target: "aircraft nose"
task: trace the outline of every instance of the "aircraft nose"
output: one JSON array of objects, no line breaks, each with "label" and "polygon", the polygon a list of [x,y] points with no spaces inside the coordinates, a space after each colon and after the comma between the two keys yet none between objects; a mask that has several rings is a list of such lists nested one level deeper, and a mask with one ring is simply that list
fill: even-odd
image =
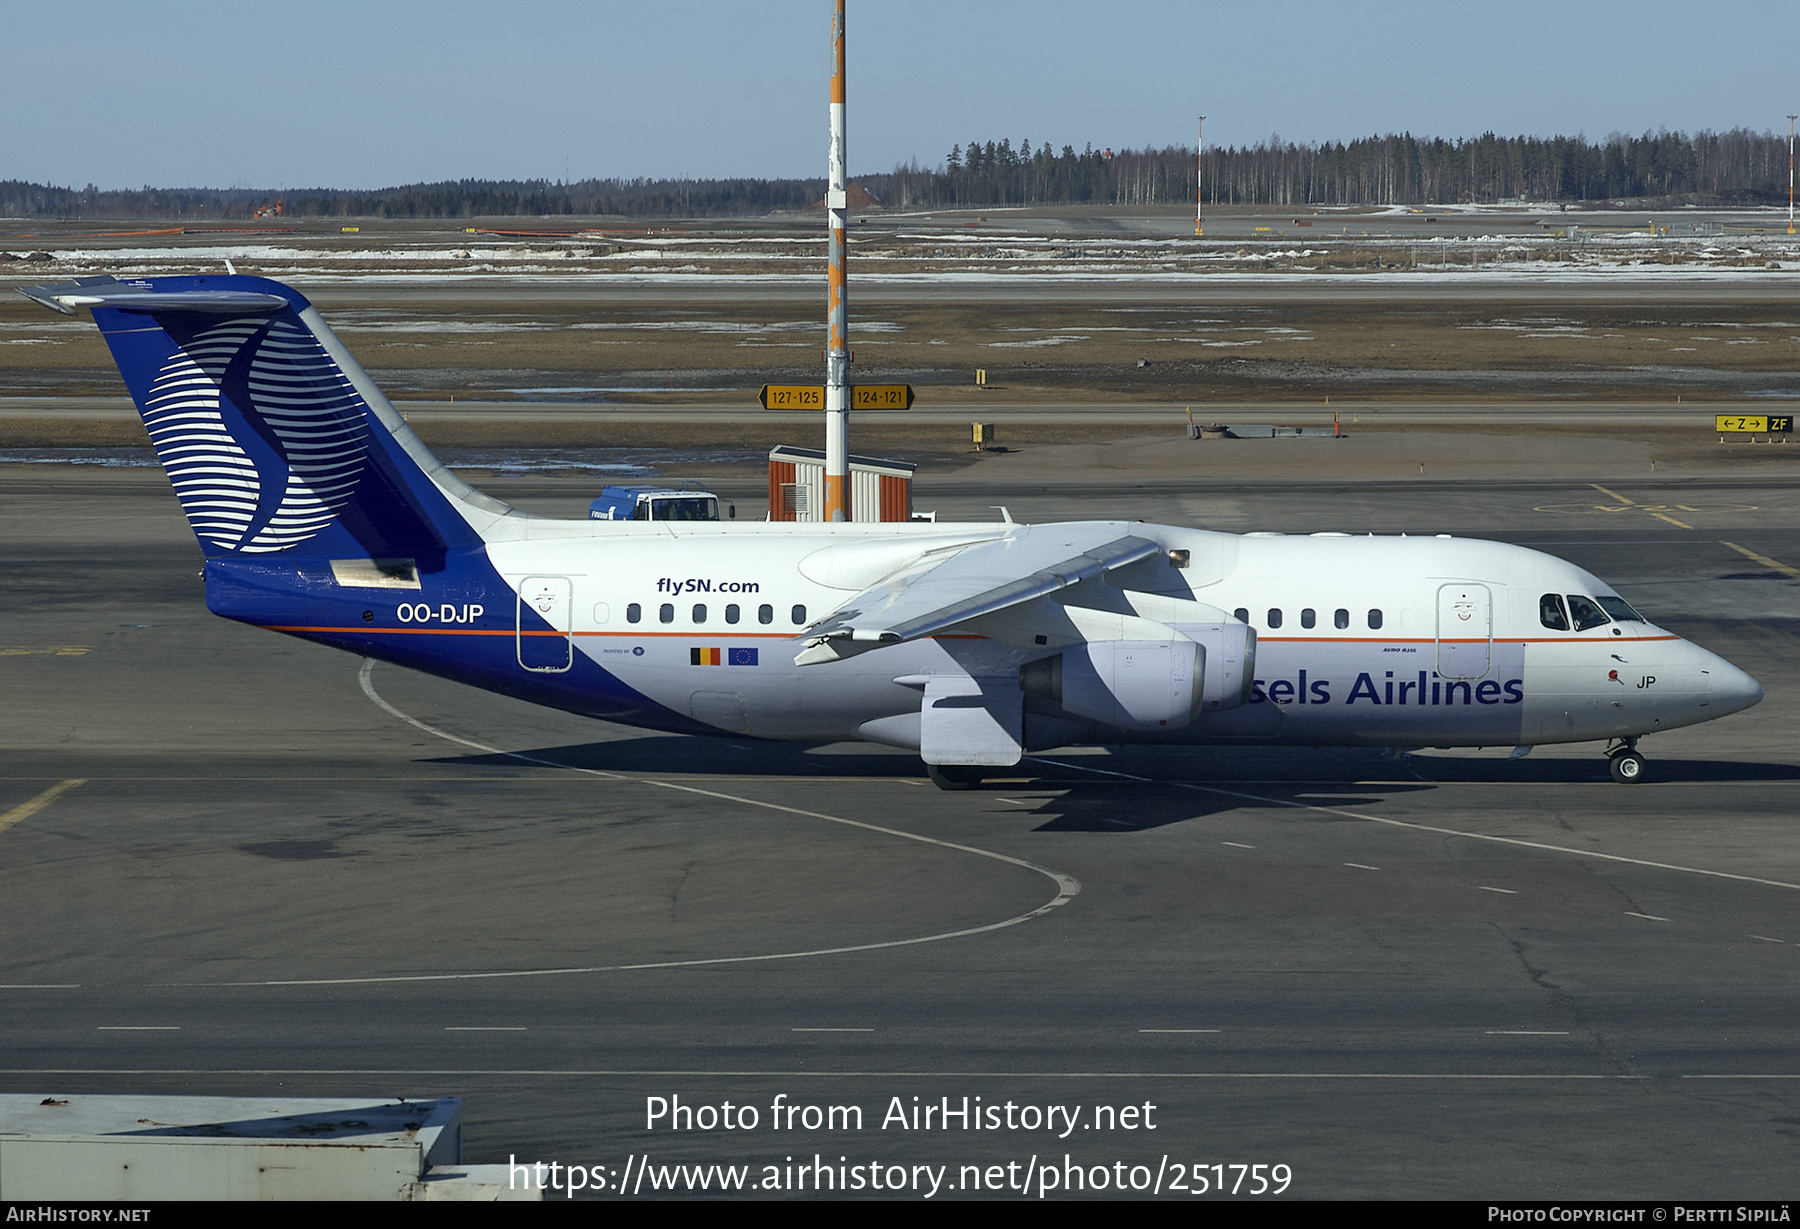
[{"label": "aircraft nose", "polygon": [[1759,703],[1764,698],[1764,689],[1755,679],[1742,670],[1721,658],[1714,656],[1706,668],[1710,671],[1712,694],[1712,706],[1721,715],[1746,709]]}]

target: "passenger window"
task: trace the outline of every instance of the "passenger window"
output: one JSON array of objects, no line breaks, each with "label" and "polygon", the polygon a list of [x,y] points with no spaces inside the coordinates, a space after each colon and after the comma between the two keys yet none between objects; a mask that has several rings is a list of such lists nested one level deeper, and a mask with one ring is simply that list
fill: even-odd
[{"label": "passenger window", "polygon": [[740,618],[740,607],[736,604],[728,604],[725,609],[725,623],[734,625],[738,623]]},{"label": "passenger window", "polygon": [[642,612],[642,608],[640,604],[636,603],[629,603],[626,609],[626,617],[628,623],[635,624],[641,622]]},{"label": "passenger window", "polygon": [[1283,620],[1282,611],[1278,608],[1270,608],[1267,613],[1267,626],[1271,629],[1279,629],[1282,625]]},{"label": "passenger window", "polygon": [[1367,625],[1370,630],[1379,630],[1383,625],[1383,615],[1381,610],[1377,609],[1369,609],[1367,617]]},{"label": "passenger window", "polygon": [[1571,628],[1561,595],[1553,593],[1546,593],[1540,599],[1540,622],[1546,629],[1566,631]]},{"label": "passenger window", "polygon": [[792,621],[795,626],[803,625],[806,621],[806,607],[802,604],[797,604],[792,607],[791,614]]},{"label": "passenger window", "polygon": [[674,606],[668,603],[660,604],[659,613],[659,619],[661,623],[668,624],[672,623],[674,619]]},{"label": "passenger window", "polygon": [[1301,615],[1301,626],[1306,629],[1313,629],[1316,625],[1316,611],[1312,608],[1303,608]]},{"label": "passenger window", "polygon": [[765,625],[772,623],[774,614],[772,605],[766,604],[761,604],[758,609],[758,622]]},{"label": "passenger window", "polygon": [[1350,619],[1348,609],[1340,608],[1334,612],[1334,624],[1337,629],[1344,630],[1349,627]]},{"label": "passenger window", "polygon": [[703,624],[707,621],[708,611],[706,604],[697,604],[692,607],[692,621],[696,624]]},{"label": "passenger window", "polygon": [[1249,613],[1247,608],[1236,608],[1233,613],[1235,618],[1240,622],[1247,624],[1249,623]]},{"label": "passenger window", "polygon": [[1604,611],[1590,598],[1580,595],[1568,595],[1569,609],[1575,624],[1575,630],[1582,631],[1607,624],[1610,620]]}]

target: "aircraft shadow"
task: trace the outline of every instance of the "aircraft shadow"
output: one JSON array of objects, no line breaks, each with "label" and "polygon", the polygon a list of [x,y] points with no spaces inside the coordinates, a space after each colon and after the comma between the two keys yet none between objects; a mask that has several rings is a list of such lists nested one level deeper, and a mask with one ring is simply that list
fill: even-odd
[{"label": "aircraft shadow", "polygon": [[[1335,793],[1312,786],[1298,791],[1276,780],[1263,785],[1239,780],[1230,790],[1207,787],[1203,781],[1131,783],[1127,785],[1089,781],[1067,782],[1069,788],[1057,797],[1044,800],[1037,813],[1049,817],[1034,830],[1041,832],[1096,832],[1126,834],[1178,824],[1204,821],[1215,816],[1259,807],[1278,811],[1286,818],[1311,823],[1362,823],[1355,816],[1281,806],[1282,802],[1346,810],[1380,807],[1399,795],[1431,789],[1429,783],[1398,783],[1372,796],[1367,790]],[[1244,794],[1257,789],[1266,790],[1269,803],[1245,798]]]},{"label": "aircraft shadow", "polygon": [[[924,778],[924,767],[916,756],[870,745],[866,752],[831,743],[808,744],[749,740],[742,742],[673,734],[525,749],[512,754],[453,755],[438,758],[434,762],[467,766],[481,765],[517,768],[528,762],[601,772],[687,776],[715,775],[890,778],[897,776]],[[831,754],[809,753],[816,747],[837,747]]]},{"label": "aircraft shadow", "polygon": [[[1470,758],[1424,754],[1398,757],[1368,748],[1172,747],[1113,747],[1107,756],[1036,754],[960,797],[1046,789],[1059,791],[1024,814],[1044,817],[1036,831],[1125,833],[1202,820],[1249,806],[1291,803],[1345,810],[1376,808],[1398,796],[1455,784],[1544,785],[1610,783],[1607,763],[1600,755],[1579,759]],[[435,763],[516,768],[531,764],[636,776],[860,779],[925,778],[923,764],[911,753],[872,745],[741,741],[653,733],[644,737],[530,748],[511,755],[477,754],[439,757]],[[1800,780],[1800,766],[1776,763],[1650,757],[1647,784],[1779,783]],[[1359,821],[1311,809],[1290,813],[1314,823]],[[259,850],[270,856],[301,856],[303,851]],[[1260,805],[1244,795],[1266,795],[1273,803]]]},{"label": "aircraft shadow", "polygon": [[1243,799],[1188,789],[1164,783],[1134,783],[1122,787],[1116,782],[1071,781],[1060,796],[1044,800],[1037,813],[1048,818],[1033,829],[1038,832],[1086,832],[1122,835],[1179,824],[1198,822],[1243,808]]}]

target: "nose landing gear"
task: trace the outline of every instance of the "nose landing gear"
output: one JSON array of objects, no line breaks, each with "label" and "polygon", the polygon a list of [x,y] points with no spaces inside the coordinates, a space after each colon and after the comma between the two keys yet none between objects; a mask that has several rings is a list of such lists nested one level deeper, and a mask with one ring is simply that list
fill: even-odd
[{"label": "nose landing gear", "polygon": [[1608,751],[1610,772],[1614,781],[1623,784],[1634,784],[1642,781],[1646,768],[1646,760],[1636,749],[1637,740],[1635,736],[1622,740]]}]

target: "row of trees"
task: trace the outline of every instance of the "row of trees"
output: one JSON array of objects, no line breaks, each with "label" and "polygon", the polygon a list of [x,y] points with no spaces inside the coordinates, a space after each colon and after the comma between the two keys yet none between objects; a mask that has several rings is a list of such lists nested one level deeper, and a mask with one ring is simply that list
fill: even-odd
[{"label": "row of trees", "polygon": [[[1205,201],[1238,204],[1416,204],[1504,200],[1579,201],[1657,197],[1721,203],[1772,201],[1786,197],[1788,152],[1786,137],[1737,129],[1725,133],[1616,135],[1596,144],[1583,137],[1481,137],[1453,140],[1389,134],[1345,143],[1297,144],[1275,135],[1254,145],[1208,148],[1204,162]],[[1122,151],[1022,146],[990,142],[955,147],[940,168],[899,167],[884,181],[888,198],[897,207],[929,207],[1077,203],[1116,204],[1183,203],[1195,200],[1196,156],[1191,146]]]},{"label": "row of trees", "polygon": [[873,192],[897,208],[988,206],[1051,203],[1150,204],[1193,199],[1195,170],[1193,151],[1176,147],[1154,150],[1096,151],[1090,146],[1079,153],[1066,144],[1058,153],[1046,142],[1034,149],[1028,139],[1015,150],[1009,139],[954,147],[944,166],[934,170],[910,166],[897,167],[890,175],[863,179]]},{"label": "row of trees", "polygon": [[171,190],[146,187],[140,190],[72,189],[14,181],[0,181],[0,215],[105,219],[148,218],[202,221],[243,220],[280,198],[283,218],[377,218],[460,219],[562,215],[604,215],[643,218],[753,216],[808,207],[823,199],[824,179],[792,179],[670,180],[666,179],[590,180],[579,182],[461,180],[352,193],[327,189],[249,190]]},{"label": "row of trees", "polygon": [[[1207,149],[1203,170],[1206,202],[1289,205],[1490,202],[1517,197],[1544,202],[1673,197],[1701,203],[1773,202],[1787,196],[1788,149],[1785,136],[1736,129],[1723,133],[1649,133],[1590,142],[1585,137],[1480,137],[1451,140],[1392,134],[1344,143],[1298,144],[1273,136],[1254,145]],[[0,216],[89,218],[248,219],[281,196],[284,218],[389,218],[456,219],[571,215],[645,218],[751,216],[809,208],[823,201],[823,179],[743,179],[722,180],[614,179],[575,182],[461,180],[358,192],[323,189],[263,190],[72,189],[14,181],[0,182]],[[1100,151],[1005,140],[958,144],[939,168],[906,165],[859,181],[885,204],[902,209],[1047,204],[1171,205],[1195,200],[1196,158],[1191,147]]]}]

